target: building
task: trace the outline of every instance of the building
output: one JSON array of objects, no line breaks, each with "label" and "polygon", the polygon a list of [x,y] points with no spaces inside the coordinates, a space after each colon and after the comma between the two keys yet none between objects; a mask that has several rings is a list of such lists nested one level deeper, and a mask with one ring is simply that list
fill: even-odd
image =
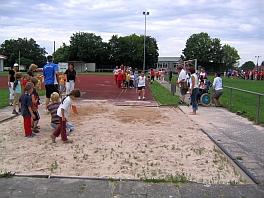
[{"label": "building", "polygon": [[4,70],[4,59],[7,59],[7,57],[3,55],[0,54],[0,72],[3,72]]},{"label": "building", "polygon": [[162,69],[166,69],[167,70],[169,68],[173,70],[176,70],[176,68],[179,64],[180,60],[181,62],[181,57],[158,57],[158,61],[157,65],[156,70]]}]

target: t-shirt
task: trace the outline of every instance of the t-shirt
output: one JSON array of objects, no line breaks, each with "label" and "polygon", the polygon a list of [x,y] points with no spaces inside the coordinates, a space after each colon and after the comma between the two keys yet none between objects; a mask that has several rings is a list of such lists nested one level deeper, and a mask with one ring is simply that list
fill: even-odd
[{"label": "t-shirt", "polygon": [[222,84],[222,78],[218,77],[217,77],[214,79],[213,86],[215,89],[216,90],[218,90],[223,89]]},{"label": "t-shirt", "polygon": [[21,94],[21,84],[20,80],[15,80],[14,83],[14,88],[13,86],[14,90],[14,94],[15,93]]},{"label": "t-shirt", "polygon": [[76,71],[73,69],[71,72],[68,68],[65,72],[65,73],[67,77],[67,82],[69,82],[69,80],[74,80],[75,83],[76,75]]},{"label": "t-shirt", "polygon": [[51,62],[47,63],[46,66],[45,64],[43,68],[44,84],[47,85],[54,85],[55,77],[55,72],[58,72],[58,68],[57,64],[55,64]]},{"label": "t-shirt", "polygon": [[26,94],[22,94],[19,100],[19,101],[21,104],[21,112],[22,116],[27,117],[31,117],[30,111],[29,111],[28,107],[31,107],[32,106],[32,102],[31,95]]},{"label": "t-shirt", "polygon": [[65,76],[64,75],[60,75],[59,78],[59,84],[61,85],[65,85]]},{"label": "t-shirt", "polygon": [[141,77],[143,76],[139,76],[138,79],[138,87],[142,87],[145,86],[145,82],[146,78],[145,76]]},{"label": "t-shirt", "polygon": [[23,87],[25,87],[25,85],[29,82],[31,81],[28,81],[30,80],[24,79],[22,83]]},{"label": "t-shirt", "polygon": [[27,73],[29,76],[34,77],[34,73],[30,70],[28,70]]},{"label": "t-shirt", "polygon": [[194,89],[197,88],[198,88],[198,78],[196,74],[197,73],[195,73],[191,75],[190,82],[190,88],[192,88],[192,82],[191,78],[194,77],[195,81],[194,82]]},{"label": "t-shirt", "polygon": [[10,70],[9,72],[10,78],[10,82],[14,82],[15,80],[15,76],[14,78],[15,72],[14,70]]},{"label": "t-shirt", "polygon": [[179,82],[184,79],[184,83],[186,80],[186,73],[184,69],[182,69],[180,73],[178,78],[178,82]]},{"label": "t-shirt", "polygon": [[52,103],[48,105],[48,109],[51,115],[51,123],[57,124],[61,123],[59,121],[59,118],[57,114],[57,110],[61,103],[59,102],[54,102],[56,103]]},{"label": "t-shirt", "polygon": [[64,117],[67,118],[69,114],[71,109],[72,99],[71,100],[70,96],[67,96],[62,102],[58,108],[57,113],[58,116],[62,117],[61,110],[62,109],[64,109]]},{"label": "t-shirt", "polygon": [[121,72],[118,72],[118,75],[117,80],[122,81],[123,76]]},{"label": "t-shirt", "polygon": [[37,102],[35,105],[37,108],[39,105],[39,96],[36,89],[34,88],[31,94],[32,95],[34,95],[34,97]]}]

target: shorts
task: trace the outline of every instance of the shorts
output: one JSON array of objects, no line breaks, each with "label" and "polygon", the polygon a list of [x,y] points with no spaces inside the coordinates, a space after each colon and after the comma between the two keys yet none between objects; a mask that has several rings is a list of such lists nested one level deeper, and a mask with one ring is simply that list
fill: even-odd
[{"label": "shorts", "polygon": [[35,115],[35,119],[33,119],[33,121],[37,121],[40,120],[40,116],[39,115],[38,110],[34,110],[33,113]]},{"label": "shorts", "polygon": [[215,90],[213,93],[213,98],[217,99],[218,100],[223,93],[223,89],[219,89],[221,90]]},{"label": "shorts", "polygon": [[145,89],[145,86],[140,86],[142,87],[138,87],[138,91],[139,90]]},{"label": "shorts", "polygon": [[50,85],[45,85],[46,93],[46,98],[50,98],[51,94],[54,92],[55,92],[59,93],[58,89],[55,85],[49,84]]},{"label": "shorts", "polygon": [[14,93],[14,99],[13,103],[16,104],[18,103],[21,96],[21,93]]},{"label": "shorts", "polygon": [[186,95],[186,94],[188,90],[189,89],[185,89],[181,87],[180,89],[181,95]]}]

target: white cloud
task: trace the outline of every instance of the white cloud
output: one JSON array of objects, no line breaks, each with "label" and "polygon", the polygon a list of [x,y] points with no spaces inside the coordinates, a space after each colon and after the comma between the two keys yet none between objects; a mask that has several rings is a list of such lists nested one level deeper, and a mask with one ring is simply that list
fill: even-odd
[{"label": "white cloud", "polygon": [[80,0],[76,1],[72,0],[48,0],[44,1],[36,0],[4,0],[0,8],[0,43],[7,39],[14,39],[26,37],[35,39],[41,47],[45,47],[49,53],[53,53],[53,40],[58,48],[62,43],[69,43],[70,36],[74,33],[79,31],[92,32],[102,37],[104,41],[108,41],[113,35],[126,36],[135,33],[139,35],[144,33],[144,19],[143,11],[149,11],[150,15],[147,18],[147,34],[155,38],[158,42],[159,52],[160,56],[179,56],[185,45],[186,40],[194,33],[206,32],[213,38],[217,38],[221,39],[222,43],[226,43],[237,49],[241,57],[241,64],[249,60],[254,60],[255,55],[260,55],[263,51],[264,29],[263,18],[262,14],[264,10],[264,1],[254,0],[250,1],[232,0],[154,0],[147,1],[137,0],[126,1],[116,0],[109,1],[103,0],[91,1],[93,0]]}]

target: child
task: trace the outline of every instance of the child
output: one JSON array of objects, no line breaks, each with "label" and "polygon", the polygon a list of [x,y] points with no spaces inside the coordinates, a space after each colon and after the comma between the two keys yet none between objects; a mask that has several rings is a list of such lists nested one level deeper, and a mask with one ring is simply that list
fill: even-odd
[{"label": "child", "polygon": [[35,119],[35,115],[34,115],[31,107],[32,105],[32,101],[31,94],[33,91],[34,85],[30,82],[29,82],[25,85],[24,90],[24,94],[20,97],[19,101],[21,104],[21,113],[23,117],[24,121],[24,125],[25,135],[26,138],[32,138],[36,135],[32,133],[31,124],[31,118]]},{"label": "child", "polygon": [[26,73],[23,77],[22,86],[23,90],[25,86],[29,81],[30,83],[30,76],[27,74]]},{"label": "child", "polygon": [[119,88],[123,87],[121,86],[123,77],[122,72],[121,70],[118,70],[117,78],[117,82],[118,88]]},{"label": "child", "polygon": [[20,81],[22,77],[22,73],[20,72],[16,72],[15,75],[15,79],[13,88],[14,92],[14,96],[13,109],[12,114],[19,114],[16,110],[16,104],[18,103],[19,112],[21,112],[21,105],[19,101],[20,96],[21,98],[21,92],[22,94],[21,89],[22,89],[21,86],[21,81]]},{"label": "child", "polygon": [[156,80],[158,80],[159,75],[159,71],[156,71],[155,76],[156,74]]},{"label": "child", "polygon": [[145,83],[147,79],[146,80],[145,73],[143,72],[141,72],[141,77],[140,75],[137,79],[138,83],[138,99],[140,100],[142,97],[142,100],[145,100],[145,84],[147,83]]},{"label": "child", "polygon": [[129,88],[134,88],[134,76],[132,70],[130,73],[129,86]]},{"label": "child", "polygon": [[32,82],[34,86],[33,91],[31,95],[32,99],[32,109],[33,113],[35,116],[35,118],[33,120],[33,132],[35,133],[39,133],[38,126],[37,127],[40,117],[38,111],[39,100],[39,96],[36,87],[37,89],[38,83],[38,79],[34,77],[32,78],[31,79],[31,84]]},{"label": "child", "polygon": [[63,99],[59,107],[58,106],[57,114],[59,117],[60,124],[59,125],[50,137],[51,137],[53,143],[55,143],[55,139],[61,134],[61,138],[64,144],[65,143],[72,143],[73,141],[68,139],[66,133],[66,121],[71,109],[71,107],[72,101],[81,96],[80,90],[76,89],[75,89],[71,91],[68,96]]},{"label": "child", "polygon": [[[51,95],[51,104],[48,105],[48,109],[51,115],[51,121],[50,125],[55,129],[59,126],[60,122],[59,123],[59,118],[57,114],[57,110],[59,106],[61,103],[59,101],[59,97],[60,97],[58,93],[57,92],[53,92]],[[68,134],[74,130],[74,126],[70,123],[67,120],[66,122],[66,133],[68,137],[70,135]]]},{"label": "child", "polygon": [[129,86],[130,76],[130,71],[128,69],[126,72],[126,88],[130,87]]},{"label": "child", "polygon": [[123,69],[122,74],[122,88],[126,88],[126,73]]},{"label": "child", "polygon": [[161,79],[162,69],[161,71],[161,68],[158,72],[158,77],[160,81]]},{"label": "child", "polygon": [[136,89],[136,94],[138,90],[138,80],[137,82],[138,75],[138,71],[135,71],[134,74],[134,86]]},{"label": "child", "polygon": [[65,90],[65,81],[66,79],[64,74],[63,71],[59,77],[59,88],[60,94],[62,97],[62,94]]},{"label": "child", "polygon": [[164,84],[165,76],[165,71],[166,70],[162,69],[161,74],[161,80],[160,78],[162,84],[163,82]]}]

